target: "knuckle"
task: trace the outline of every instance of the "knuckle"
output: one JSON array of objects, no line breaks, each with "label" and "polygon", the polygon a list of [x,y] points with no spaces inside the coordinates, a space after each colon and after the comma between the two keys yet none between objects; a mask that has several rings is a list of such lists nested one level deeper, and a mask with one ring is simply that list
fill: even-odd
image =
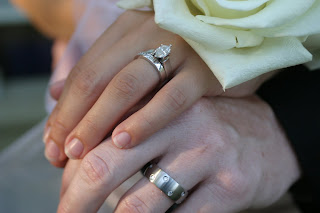
[{"label": "knuckle", "polygon": [[127,21],[131,19],[131,18],[137,14],[138,13],[134,10],[128,10],[126,11],[120,15],[118,19],[116,21],[118,22]]},{"label": "knuckle", "polygon": [[72,72],[71,76],[69,78],[73,87],[73,91],[77,94],[79,94],[87,96],[91,96],[97,93],[96,87],[95,86],[98,82],[99,79],[97,70],[91,66],[89,66],[85,67],[76,65]]},{"label": "knuckle", "polygon": [[242,172],[233,170],[232,172],[221,172],[218,176],[219,185],[221,186],[227,197],[228,197],[233,200],[234,199],[239,199],[239,197],[243,197],[243,195],[247,195],[248,194],[248,190],[249,182],[248,180]]},{"label": "knuckle", "polygon": [[155,126],[156,125],[152,119],[150,119],[150,117],[144,113],[142,113],[141,116],[141,120],[143,125],[141,125],[145,127],[145,129],[153,129]]},{"label": "knuckle", "polygon": [[114,79],[114,80],[111,85],[113,86],[114,90],[113,90],[116,97],[124,98],[128,98],[134,95],[139,89],[139,80],[133,75],[128,72],[123,72],[125,73],[119,73]]},{"label": "knuckle", "polygon": [[59,115],[53,123],[52,122],[51,131],[51,136],[54,141],[58,143],[64,143],[65,138],[68,134],[69,133],[69,129],[65,124],[64,120],[63,120]]},{"label": "knuckle", "polygon": [[193,151],[195,159],[196,159],[202,156],[212,155],[213,153],[212,148],[213,150],[213,146],[212,143],[209,142],[205,139],[200,140],[197,144],[197,148],[196,146],[195,149]]},{"label": "knuckle", "polygon": [[90,152],[92,153],[87,154],[83,160],[80,167],[80,175],[81,177],[89,186],[94,187],[100,187],[104,185],[107,181],[106,180],[110,178],[112,178],[111,165],[113,163],[108,162],[103,158],[98,155],[98,154],[94,152]]},{"label": "knuckle", "polygon": [[68,129],[64,123],[65,123],[63,119],[61,119],[60,115],[55,121],[53,126],[56,130],[60,130],[64,132],[67,132],[68,130]]},{"label": "knuckle", "polygon": [[136,195],[131,195],[121,200],[117,209],[119,212],[136,213],[140,213],[151,212],[150,210],[144,201]]},{"label": "knuckle", "polygon": [[202,206],[197,212],[198,213],[207,213],[214,212],[214,207],[213,206],[209,204],[209,205]]},{"label": "knuckle", "polygon": [[[154,16],[151,16],[145,19],[147,20],[142,24],[141,23],[140,30],[141,28],[144,32],[149,33],[156,33],[162,35],[164,35],[164,32],[167,32],[165,31],[159,27],[158,26],[156,23],[155,25]],[[157,41],[157,45],[159,44]]]},{"label": "knuckle", "polygon": [[96,123],[94,118],[91,118],[91,116],[87,115],[87,117],[81,121],[81,126],[78,130],[80,131],[79,137],[81,135],[85,135],[86,133],[90,133],[90,135],[97,135],[100,131],[99,125]]},{"label": "knuckle", "polygon": [[71,208],[69,204],[69,202],[62,202],[58,207],[58,208],[57,212],[60,213],[70,213],[72,212]]},{"label": "knuckle", "polygon": [[166,98],[164,102],[163,102],[165,105],[165,107],[172,111],[179,111],[182,107],[183,109],[184,104],[186,103],[187,99],[183,92],[179,89],[174,87],[175,88],[173,88],[169,90],[165,90],[164,93]]},{"label": "knuckle", "polygon": [[[214,121],[216,117],[214,109],[211,104],[210,101],[205,98],[201,98],[201,99],[192,104],[183,114],[185,116],[189,119],[190,119],[194,122],[195,120],[192,118],[201,118],[202,120],[201,124],[197,124],[200,126],[205,124],[211,127],[215,122]],[[190,117],[188,116],[191,115]]]}]

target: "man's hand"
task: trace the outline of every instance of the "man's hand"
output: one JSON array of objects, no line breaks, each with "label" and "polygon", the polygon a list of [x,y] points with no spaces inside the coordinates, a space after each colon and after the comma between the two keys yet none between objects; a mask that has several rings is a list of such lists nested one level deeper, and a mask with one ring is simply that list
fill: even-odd
[{"label": "man's hand", "polygon": [[[58,212],[96,212],[111,192],[124,181],[138,171],[149,161],[156,159],[160,167],[191,193],[177,210],[177,212],[235,212],[252,207],[257,208],[269,205],[278,199],[299,176],[299,171],[295,157],[286,138],[278,124],[271,110],[266,104],[256,97],[252,97],[244,99],[233,99],[223,98],[201,99],[195,105],[166,127],[151,137],[144,143],[134,148],[125,150],[116,148],[109,138],[100,144],[86,155],[82,161],[70,161],[66,167]],[[174,203],[146,178],[143,178],[124,195],[118,204],[116,212],[164,212]]]}]

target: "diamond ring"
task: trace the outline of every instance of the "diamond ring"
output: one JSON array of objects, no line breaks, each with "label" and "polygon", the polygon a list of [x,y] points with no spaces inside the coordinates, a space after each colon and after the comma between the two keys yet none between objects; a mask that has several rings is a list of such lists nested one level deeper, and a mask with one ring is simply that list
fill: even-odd
[{"label": "diamond ring", "polygon": [[179,204],[187,197],[188,193],[183,187],[165,172],[161,169],[155,164],[150,164],[146,166],[144,172],[143,170],[143,175],[148,178],[150,182],[154,184],[164,193],[172,200],[177,204]]},{"label": "diamond ring", "polygon": [[170,74],[172,70],[171,65],[169,59],[170,54],[172,45],[165,45],[161,44],[161,46],[156,49],[152,49],[144,52],[140,52],[135,58],[136,59],[140,58],[145,60],[149,62],[158,72],[160,76],[160,82],[162,82],[166,80]]}]

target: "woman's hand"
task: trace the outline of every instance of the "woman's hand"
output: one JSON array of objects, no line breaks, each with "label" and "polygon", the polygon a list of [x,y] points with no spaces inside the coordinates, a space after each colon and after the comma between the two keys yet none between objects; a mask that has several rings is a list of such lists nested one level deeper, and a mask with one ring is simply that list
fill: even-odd
[{"label": "woman's hand", "polygon": [[[181,212],[235,212],[252,207],[257,208],[269,205],[278,199],[299,176],[299,171],[295,157],[286,138],[278,124],[270,108],[258,98],[231,99],[218,97],[209,99],[203,98],[185,112],[181,116],[151,137],[144,143],[131,149],[117,149],[112,143],[111,139],[106,140],[88,153],[82,161],[69,161],[65,171],[62,187],[61,201],[57,212],[96,212],[112,191],[128,178],[137,172],[149,161],[157,158],[158,166],[171,176],[189,192],[189,196],[176,211]],[[164,212],[174,203],[146,178],[142,178],[139,182],[130,189],[121,199],[115,212]]]},{"label": "woman's hand", "polygon": [[[153,13],[145,12],[130,11],[123,14],[97,41],[73,69],[65,83],[64,90],[58,102],[47,123],[44,138],[46,145],[45,155],[55,165],[66,159],[65,152],[72,159],[81,158],[99,143],[113,130],[112,141],[118,148],[129,148],[138,144],[156,132],[188,108],[201,97],[222,95],[234,97],[246,96],[253,93],[257,88],[270,74],[266,75],[224,92],[220,84],[207,66],[182,38],[167,31],[161,29],[154,23]],[[172,50],[170,56],[171,65],[174,72],[171,79],[159,90],[146,106],[126,119],[113,129],[123,118],[124,114],[159,85],[159,75],[152,65],[142,59],[132,60],[139,52],[158,47],[161,44],[172,44]]]}]

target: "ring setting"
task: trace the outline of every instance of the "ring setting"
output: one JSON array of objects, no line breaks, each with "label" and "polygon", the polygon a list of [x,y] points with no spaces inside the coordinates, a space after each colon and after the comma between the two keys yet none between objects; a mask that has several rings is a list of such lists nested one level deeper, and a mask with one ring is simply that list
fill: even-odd
[{"label": "ring setting", "polygon": [[154,57],[155,57],[162,63],[166,62],[169,58],[169,57],[171,50],[172,45],[171,44],[169,45],[165,45],[161,44],[161,46],[154,50],[154,52],[152,53]]},{"label": "ring setting", "polygon": [[179,204],[187,197],[188,193],[183,187],[168,174],[165,172],[155,164],[151,164],[147,166],[143,172],[143,175],[148,178],[151,183],[155,184],[157,188],[158,188],[172,200],[177,204]]},{"label": "ring setting", "polygon": [[138,53],[138,55],[134,58],[136,59],[140,58],[145,60],[149,62],[158,72],[160,76],[160,82],[162,82],[166,80],[169,76],[172,70],[171,65],[169,60],[170,56],[171,50],[172,45],[165,45],[161,44],[161,46],[155,49],[151,49],[143,52]]}]

